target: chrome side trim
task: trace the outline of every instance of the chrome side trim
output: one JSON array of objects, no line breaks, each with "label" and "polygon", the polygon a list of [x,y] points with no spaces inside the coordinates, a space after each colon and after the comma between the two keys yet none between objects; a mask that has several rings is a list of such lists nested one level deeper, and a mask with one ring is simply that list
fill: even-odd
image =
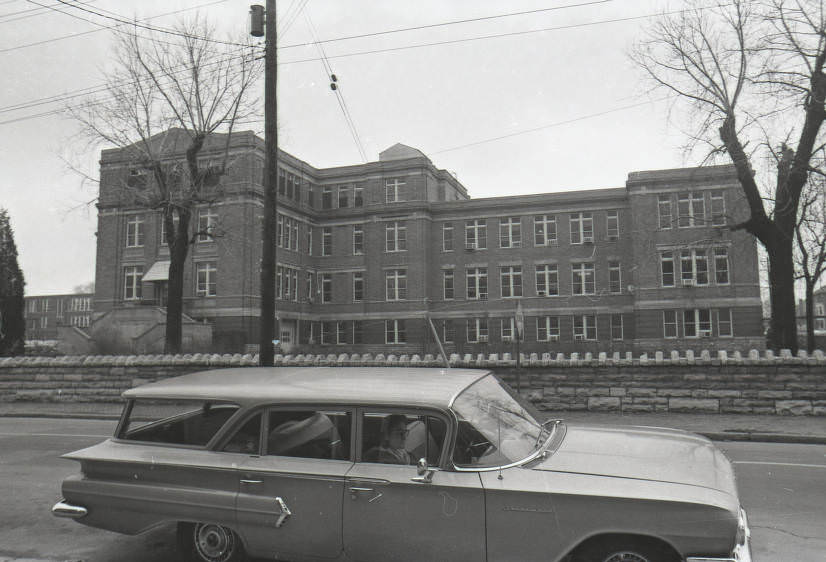
[{"label": "chrome side trim", "polygon": [[734,558],[720,558],[698,557],[688,557],[685,562],[739,562]]},{"label": "chrome side trim", "polygon": [[57,517],[64,517],[74,519],[78,519],[87,515],[87,510],[85,507],[73,505],[62,500],[53,506],[52,511],[53,515]]}]

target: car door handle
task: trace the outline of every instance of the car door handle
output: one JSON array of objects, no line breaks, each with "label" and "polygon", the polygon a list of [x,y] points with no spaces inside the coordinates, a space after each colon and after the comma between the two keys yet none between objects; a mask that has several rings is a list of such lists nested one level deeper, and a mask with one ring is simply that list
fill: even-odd
[{"label": "car door handle", "polygon": [[358,487],[354,486],[349,488],[350,492],[354,493],[359,492],[365,492],[374,491],[374,489],[373,488],[363,487]]},{"label": "car door handle", "polygon": [[246,479],[242,479],[241,478],[240,483],[245,484],[262,484],[263,480]]}]

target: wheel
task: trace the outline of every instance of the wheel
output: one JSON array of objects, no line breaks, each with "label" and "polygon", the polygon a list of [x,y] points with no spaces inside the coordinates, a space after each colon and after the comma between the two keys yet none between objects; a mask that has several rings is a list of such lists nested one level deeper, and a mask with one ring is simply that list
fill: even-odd
[{"label": "wheel", "polygon": [[184,560],[188,562],[241,562],[245,559],[242,542],[236,533],[231,528],[211,523],[178,523],[178,543]]},{"label": "wheel", "polygon": [[617,539],[609,542],[594,542],[579,549],[573,558],[573,562],[677,562],[678,558],[666,547],[641,541]]}]

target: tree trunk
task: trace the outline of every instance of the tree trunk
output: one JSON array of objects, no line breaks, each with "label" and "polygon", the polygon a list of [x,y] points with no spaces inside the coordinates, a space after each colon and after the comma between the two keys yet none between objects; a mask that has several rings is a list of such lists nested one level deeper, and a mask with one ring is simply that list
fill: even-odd
[{"label": "tree trunk", "polygon": [[815,349],[815,343],[814,326],[815,322],[814,315],[814,282],[807,279],[806,284],[805,306],[806,310],[806,342],[807,352],[812,353]]},{"label": "tree trunk", "polygon": [[170,259],[165,342],[165,354],[176,354],[181,352],[182,342],[183,287],[184,268],[189,249],[189,234],[190,210],[181,208],[179,212],[179,221],[175,232],[174,241],[170,250]]},{"label": "tree trunk", "polygon": [[769,346],[776,351],[783,349],[790,349],[794,354],[798,348],[795,307],[794,282],[794,265],[792,243],[792,236],[786,237],[782,236],[765,246],[768,254],[769,264],[769,278],[771,305],[771,315],[769,341]]}]

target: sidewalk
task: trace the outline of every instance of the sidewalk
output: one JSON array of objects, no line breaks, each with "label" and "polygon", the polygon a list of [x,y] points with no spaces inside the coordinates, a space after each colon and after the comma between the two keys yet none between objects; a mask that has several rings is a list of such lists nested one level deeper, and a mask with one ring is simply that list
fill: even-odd
[{"label": "sidewalk", "polygon": [[[545,412],[550,418],[560,418],[570,422],[583,422],[613,425],[641,425],[682,429],[704,435],[714,440],[751,441],[793,443],[826,444],[826,416],[788,416],[766,415],[657,413],[651,414],[625,414],[609,412],[563,411],[559,412]],[[116,403],[60,403],[13,402],[0,404],[0,417],[53,417],[57,418],[118,419],[123,405]]]}]

